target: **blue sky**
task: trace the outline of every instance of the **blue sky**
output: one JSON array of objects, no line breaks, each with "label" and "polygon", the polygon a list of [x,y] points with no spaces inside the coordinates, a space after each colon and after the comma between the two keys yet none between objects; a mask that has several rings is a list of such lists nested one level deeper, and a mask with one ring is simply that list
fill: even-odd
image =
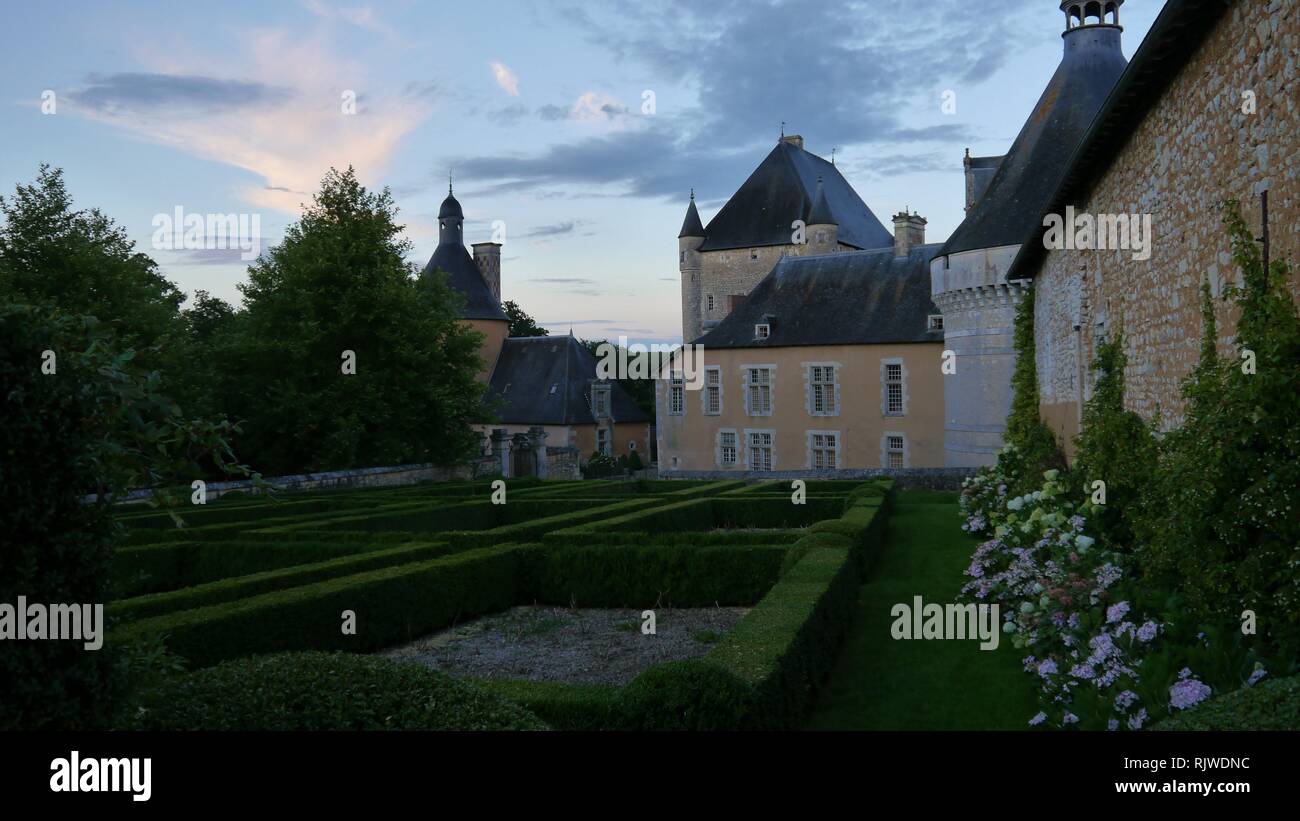
[{"label": "blue sky", "polygon": [[[681,340],[676,236],[693,186],[706,222],[774,145],[783,120],[814,154],[835,155],[842,171],[883,223],[905,206],[928,218],[927,240],[943,240],[963,216],[962,154],[1004,154],[1060,59],[1063,16],[1054,0],[1008,0],[993,4],[934,0],[639,2],[561,3],[290,0],[212,4],[69,2],[54,6],[2,0],[8,31],[0,62],[0,193],[33,179],[42,161],[62,168],[77,205],[99,207],[121,224],[186,293],[201,288],[236,303],[245,268],[237,252],[168,251],[151,247],[153,217],[166,212],[260,214],[263,243],[274,244],[329,167],[354,165],[366,186],[391,188],[421,266],[436,246],[436,215],[451,170],[467,217],[466,242],[487,241],[497,220],[505,225],[501,290],[554,332],[651,342]],[[1130,57],[1163,4],[1157,0],[1130,0],[1121,11],[1125,53]],[[55,114],[42,113],[42,93],[54,91]],[[956,113],[940,110],[947,90],[955,92]],[[356,93],[356,114],[342,113],[347,91]]]}]

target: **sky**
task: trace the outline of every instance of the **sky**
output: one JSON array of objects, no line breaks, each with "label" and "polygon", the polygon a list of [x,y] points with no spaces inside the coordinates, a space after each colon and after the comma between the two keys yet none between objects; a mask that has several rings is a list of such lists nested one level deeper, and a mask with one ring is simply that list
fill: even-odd
[{"label": "sky", "polygon": [[[822,0],[815,2],[602,0],[598,3],[232,0],[219,4],[66,2],[56,5],[0,0],[8,31],[0,59],[0,196],[34,180],[42,162],[61,168],[75,205],[104,210],[187,295],[201,289],[238,304],[248,256],[239,250],[166,248],[156,240],[158,214],[235,214],[255,217],[262,249],[278,242],[330,167],[354,167],[366,187],[391,189],[412,247],[410,261],[422,267],[437,244],[436,214],[451,177],[466,215],[465,242],[502,241],[502,298],[516,301],[552,333],[643,342],[679,342],[681,321],[676,239],[692,188],[706,224],[785,133],[800,134],[811,152],[830,157],[883,224],[904,207],[927,218],[927,242],[946,239],[964,215],[962,156],[1004,154],[1060,61],[1064,16],[1055,0]],[[1160,0],[1130,0],[1121,9],[1125,55],[1131,57],[1163,4]]]}]

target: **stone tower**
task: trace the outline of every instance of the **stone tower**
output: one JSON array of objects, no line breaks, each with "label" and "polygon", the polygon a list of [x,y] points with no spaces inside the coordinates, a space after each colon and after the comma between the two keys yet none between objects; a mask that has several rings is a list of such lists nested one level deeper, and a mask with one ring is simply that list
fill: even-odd
[{"label": "stone tower", "polygon": [[968,214],[931,263],[932,299],[943,315],[945,348],[956,354],[956,372],[945,377],[945,464],[950,467],[972,467],[992,464],[1001,448],[1011,396],[1010,381],[1014,366],[1013,329],[1014,309],[1026,283],[1007,280],[1006,273],[1025,239],[1035,233],[1072,153],[1127,64],[1121,50],[1118,16],[1123,0],[1067,0],[1059,5],[1066,16],[1062,60],[1027,121],[1004,158],[969,158],[963,161],[969,176],[973,159],[979,159],[991,178],[968,183]]},{"label": "stone tower", "polygon": [[699,250],[705,239],[705,231],[697,210],[692,189],[687,213],[679,237],[679,270],[681,279],[683,327],[683,343],[690,343],[698,334],[698,323],[702,308],[701,265],[701,255]]}]

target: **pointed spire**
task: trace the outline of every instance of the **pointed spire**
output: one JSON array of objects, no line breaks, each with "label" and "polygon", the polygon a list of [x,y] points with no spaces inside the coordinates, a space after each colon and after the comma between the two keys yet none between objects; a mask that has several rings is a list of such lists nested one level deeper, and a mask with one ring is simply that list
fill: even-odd
[{"label": "pointed spire", "polygon": [[701,238],[705,236],[704,228],[696,207],[693,188],[692,188],[690,201],[685,219],[680,233],[678,238],[697,237]]},{"label": "pointed spire", "polygon": [[819,175],[817,191],[808,218],[808,225],[837,225],[830,208],[825,193],[823,182],[823,178]]}]

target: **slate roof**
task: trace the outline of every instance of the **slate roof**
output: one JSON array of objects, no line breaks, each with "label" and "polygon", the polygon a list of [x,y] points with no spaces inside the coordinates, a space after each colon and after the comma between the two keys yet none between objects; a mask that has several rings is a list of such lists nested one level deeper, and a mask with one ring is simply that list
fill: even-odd
[{"label": "slate roof", "polygon": [[692,191],[687,213],[680,233],[678,238],[693,237],[705,237],[705,232],[695,203],[694,192]]},{"label": "slate roof", "polygon": [[[489,384],[487,402],[495,407],[500,422],[510,424],[558,425],[591,424],[596,421],[591,412],[590,387],[596,376],[596,359],[584,346],[571,336],[511,337],[505,340]],[[650,422],[650,418],[618,384],[614,383],[611,390],[612,415],[615,422]]]},{"label": "slate roof", "polygon": [[[942,332],[927,332],[928,315],[940,313],[931,300],[929,264],[940,248],[939,243],[915,246],[907,256],[895,257],[892,249],[844,252],[821,255],[783,258],[737,309],[696,342],[707,348],[757,348],[817,345],[850,345],[942,341]],[[770,321],[770,336],[760,341],[754,338],[754,325]]]},{"label": "slate roof", "polygon": [[943,254],[1024,243],[1058,184],[1070,156],[1127,64],[1119,45],[1119,30],[1112,26],[1088,26],[1064,33],[1064,57],[985,191],[941,249]]},{"label": "slate roof", "polygon": [[833,164],[787,141],[780,141],[706,226],[701,251],[791,244],[791,223],[797,219],[808,220],[816,193],[818,177],[823,177],[827,203],[835,224],[839,225],[838,238],[841,243],[857,248],[882,248],[893,244],[893,234],[883,226]]},{"label": "slate roof", "polygon": [[443,270],[447,275],[448,285],[462,294],[465,303],[458,315],[463,319],[480,319],[508,321],[499,301],[494,297],[473,259],[463,245],[458,242],[447,242],[439,245],[423,270],[421,276],[429,276],[435,270]]},{"label": "slate roof", "polygon": [[1008,271],[1008,278],[1031,278],[1036,272],[1036,264],[1045,252],[1041,241],[1043,216],[1048,213],[1063,213],[1066,205],[1083,198],[1094,183],[1100,179],[1146,115],[1159,101],[1172,81],[1196,54],[1201,44],[1231,5],[1230,0],[1167,0],[1127,67],[1070,157],[1055,189],[1029,228],[1030,233]]}]

